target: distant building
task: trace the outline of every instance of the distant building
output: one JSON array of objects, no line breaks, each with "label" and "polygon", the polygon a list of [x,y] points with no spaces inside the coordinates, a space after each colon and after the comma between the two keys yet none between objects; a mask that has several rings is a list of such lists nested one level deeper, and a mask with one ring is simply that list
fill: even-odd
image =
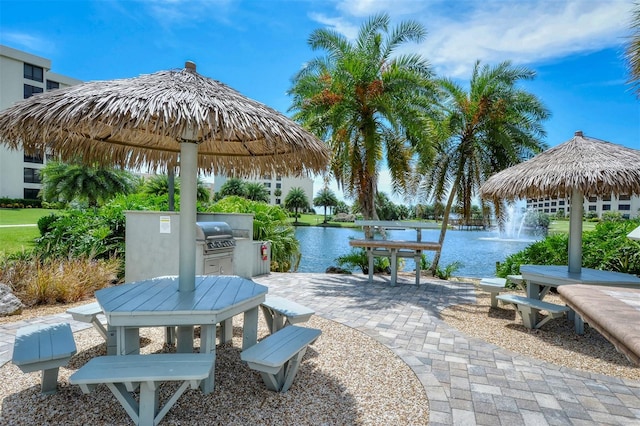
[{"label": "distant building", "polygon": [[[311,206],[314,198],[313,185],[313,179],[309,178],[300,178],[275,175],[267,175],[265,176],[244,178],[246,177],[241,177],[242,180],[248,182],[258,182],[263,184],[269,192],[270,199],[269,204],[274,205],[284,205],[284,200],[291,189],[295,187],[300,187],[306,194]],[[218,192],[222,186],[230,178],[224,176],[216,175],[214,178],[214,191]]]},{"label": "distant building", "polygon": [[[66,87],[81,83],[79,80],[51,72],[51,61],[47,59],[5,46],[0,45],[0,110],[8,107],[35,94]],[[0,197],[32,199],[36,199],[41,188],[40,175],[40,170],[47,161],[47,152],[32,156],[28,156],[22,151],[13,151],[1,144],[0,149]]]},{"label": "distant building", "polygon": [[[585,197],[583,207],[585,216],[594,215],[601,219],[603,213],[612,212],[617,212],[621,214],[623,218],[635,218],[639,216],[640,202],[640,197],[621,194],[602,197],[590,196]],[[568,216],[570,208],[570,198],[556,198],[544,197],[546,198],[527,199],[526,206],[527,210],[531,210],[552,215],[560,215]]]}]

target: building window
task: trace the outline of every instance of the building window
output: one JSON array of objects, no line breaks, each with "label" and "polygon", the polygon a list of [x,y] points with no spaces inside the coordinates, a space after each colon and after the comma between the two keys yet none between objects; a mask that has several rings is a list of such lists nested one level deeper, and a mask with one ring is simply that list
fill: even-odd
[{"label": "building window", "polygon": [[630,211],[630,204],[619,204],[618,209],[618,210],[629,211]]},{"label": "building window", "polygon": [[279,198],[278,198],[275,200],[275,204],[278,205],[282,204],[281,203],[281,199]]},{"label": "building window", "polygon": [[25,188],[24,188],[23,193],[24,194],[23,197],[25,199],[38,199],[39,189]]},{"label": "building window", "polygon": [[544,209],[544,213],[549,213],[549,209],[547,208],[548,209]]},{"label": "building window", "polygon": [[24,183],[41,183],[39,169],[31,168],[24,168]]},{"label": "building window", "polygon": [[619,195],[618,199],[621,200],[629,200],[632,198],[630,198],[631,196],[627,194],[625,195]]},{"label": "building window", "polygon": [[603,201],[611,201],[611,197],[609,194],[608,196],[604,196],[602,197]]},{"label": "building window", "polygon": [[281,189],[282,185],[281,183],[276,183],[276,189]]},{"label": "building window", "polygon": [[556,201],[552,201],[554,202],[551,202],[551,206],[556,206],[557,202],[556,204]]},{"label": "building window", "polygon": [[276,179],[277,181],[281,181],[282,180],[282,176],[278,175],[277,174]]},{"label": "building window", "polygon": [[544,205],[544,207],[549,207],[549,202],[545,202]]},{"label": "building window", "polygon": [[30,155],[24,154],[24,162],[30,163],[43,164],[43,160],[42,155],[36,155],[32,156]]},{"label": "building window", "polygon": [[60,84],[57,82],[49,80],[46,80],[46,87],[47,91],[52,90],[58,89],[60,88]]},{"label": "building window", "polygon": [[33,65],[25,63],[24,66],[24,78],[40,82],[43,82],[43,69],[44,68]]},{"label": "building window", "polygon": [[556,208],[551,208],[550,211],[552,213],[556,213]]},{"label": "building window", "polygon": [[264,182],[264,186],[267,188],[271,188],[271,183],[269,182]]},{"label": "building window", "polygon": [[602,209],[604,211],[610,211],[611,209],[611,205],[609,204],[603,204]]},{"label": "building window", "polygon": [[590,205],[589,207],[588,205],[588,210],[591,211],[596,211],[596,206],[594,205]]},{"label": "building window", "polygon": [[590,202],[597,202],[597,197],[591,196],[588,198],[589,203]]},{"label": "building window", "polygon": [[34,94],[41,93],[43,93],[43,88],[25,84],[24,87],[24,91],[23,95],[24,99],[26,99],[30,97]]},{"label": "building window", "polygon": [[563,206],[565,205],[565,201],[564,200],[560,200],[559,202],[558,200],[558,204],[559,206]]},{"label": "building window", "polygon": [[624,219],[630,219],[630,214],[623,214],[622,217]]}]

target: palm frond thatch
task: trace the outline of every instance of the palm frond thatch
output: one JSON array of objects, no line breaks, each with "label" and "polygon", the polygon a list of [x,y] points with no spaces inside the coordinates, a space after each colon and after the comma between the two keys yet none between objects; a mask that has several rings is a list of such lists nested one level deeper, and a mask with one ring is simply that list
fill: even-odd
[{"label": "palm frond thatch", "polygon": [[27,154],[40,153],[44,150],[60,155],[62,159],[81,158],[85,162],[116,165],[133,168],[148,167],[154,170],[163,170],[166,165],[179,164],[180,142],[186,139],[198,143],[198,169],[208,172],[246,174],[259,172],[301,175],[324,170],[329,158],[328,149],[324,143],[282,114],[258,102],[245,97],[226,85],[196,73],[194,64],[188,62],[185,69],[164,71],[127,79],[90,82],[37,95],[4,110],[0,114],[0,141],[14,149],[24,149]]},{"label": "palm frond thatch", "polygon": [[578,130],[573,138],[536,156],[529,160],[506,169],[492,176],[481,187],[482,198],[511,200],[522,198],[555,197],[570,197],[574,188],[581,190],[584,195],[601,196],[616,194],[640,195],[640,151],[586,136]]}]

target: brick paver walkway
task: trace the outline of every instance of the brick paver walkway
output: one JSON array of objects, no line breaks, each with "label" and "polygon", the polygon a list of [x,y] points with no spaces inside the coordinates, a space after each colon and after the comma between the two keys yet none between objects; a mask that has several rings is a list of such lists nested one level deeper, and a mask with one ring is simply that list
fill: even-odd
[{"label": "brick paver walkway", "polygon": [[[621,379],[569,369],[510,352],[483,341],[468,337],[450,327],[438,318],[439,311],[450,305],[476,302],[473,285],[455,282],[431,281],[415,286],[411,277],[398,277],[398,285],[390,288],[387,277],[376,277],[371,285],[363,275],[291,274],[272,274],[253,279],[268,286],[270,294],[286,297],[313,308],[318,315],[360,330],[390,348],[410,366],[425,388],[430,404],[430,425],[640,425],[640,382]],[[11,359],[14,331],[27,322],[0,325],[0,364]],[[90,325],[73,322],[68,314],[34,319],[39,322],[70,322],[75,332]]]}]

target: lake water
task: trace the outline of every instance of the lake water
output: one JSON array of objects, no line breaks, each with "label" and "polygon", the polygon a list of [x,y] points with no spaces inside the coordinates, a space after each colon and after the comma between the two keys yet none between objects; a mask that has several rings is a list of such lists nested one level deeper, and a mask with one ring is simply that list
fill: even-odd
[{"label": "lake water", "polygon": [[[506,257],[523,249],[536,240],[526,239],[501,239],[494,231],[468,231],[448,230],[446,236],[439,265],[443,270],[445,266],[456,261],[461,262],[462,266],[453,275],[468,277],[481,277],[494,276],[496,262],[503,262]],[[364,233],[361,229],[318,227],[297,227],[295,234],[300,243],[302,257],[299,265],[298,272],[324,272],[328,266],[337,266],[335,259],[339,256],[347,254],[352,250],[348,243],[350,238],[364,238]],[[409,240],[416,240],[416,230],[387,230],[388,239]],[[439,230],[424,229],[422,233],[422,241],[438,241]],[[404,271],[413,271],[415,267],[414,259],[405,259]],[[433,252],[426,252],[428,258],[433,259]],[[358,268],[354,273],[361,273]]]}]

